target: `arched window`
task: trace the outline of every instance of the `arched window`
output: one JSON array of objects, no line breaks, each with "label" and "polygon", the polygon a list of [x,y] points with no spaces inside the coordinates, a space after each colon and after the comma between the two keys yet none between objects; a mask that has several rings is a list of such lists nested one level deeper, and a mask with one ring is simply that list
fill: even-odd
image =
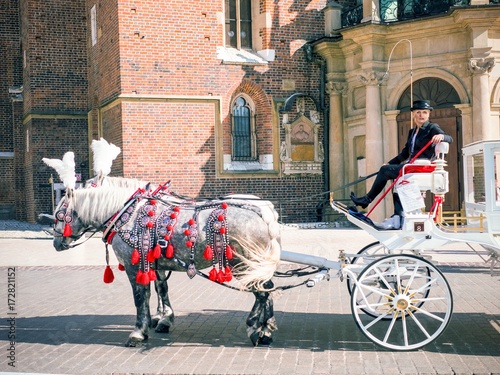
[{"label": "arched window", "polygon": [[253,108],[253,104],[250,99],[242,96],[239,96],[234,100],[231,113],[232,131],[232,160],[239,161],[252,161],[257,159],[255,125],[255,114]]}]

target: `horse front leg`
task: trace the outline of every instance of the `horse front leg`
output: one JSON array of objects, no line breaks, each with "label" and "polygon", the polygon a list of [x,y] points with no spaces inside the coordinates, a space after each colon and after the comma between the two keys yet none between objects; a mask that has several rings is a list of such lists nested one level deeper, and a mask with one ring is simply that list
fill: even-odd
[{"label": "horse front leg", "polygon": [[168,276],[166,276],[164,271],[156,271],[157,276],[157,280],[155,282],[155,288],[157,295],[157,300],[158,302],[156,314],[152,318],[152,327],[155,327],[156,332],[163,332],[168,333],[170,328],[173,324],[174,320],[174,313],[169,300],[168,293]]},{"label": "horse front leg", "polygon": [[[278,329],[274,315],[273,302],[269,292],[253,292],[256,299],[253,307],[247,319],[247,333],[254,346],[260,345],[269,346],[272,342],[272,332]],[[270,280],[263,285],[270,290],[274,285]]]},{"label": "horse front leg", "polygon": [[150,323],[151,325],[151,317],[149,308],[150,290],[150,285],[142,285],[135,282],[135,273],[130,275],[127,269],[128,276],[133,290],[134,301],[136,308],[136,321],[135,328],[131,333],[127,341],[126,346],[133,347],[140,345],[145,340],[148,338]]}]

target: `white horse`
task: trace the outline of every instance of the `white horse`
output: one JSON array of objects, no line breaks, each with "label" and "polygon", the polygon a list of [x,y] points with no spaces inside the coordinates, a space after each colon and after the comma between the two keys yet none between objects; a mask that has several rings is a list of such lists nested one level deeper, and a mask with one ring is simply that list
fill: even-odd
[{"label": "white horse", "polygon": [[103,230],[120,263],[124,267],[132,286],[137,313],[135,328],[127,341],[127,346],[136,346],[147,338],[152,321],[149,308],[150,281],[156,281],[164,309],[157,312],[158,319],[156,331],[167,331],[172,324],[174,315],[169,302],[165,271],[184,271],[191,277],[201,273],[197,270],[211,267],[208,278],[217,283],[224,284],[234,276],[240,282],[242,290],[252,291],[257,299],[247,320],[248,334],[254,345],[269,345],[272,341],[272,332],[277,329],[274,316],[272,300],[269,293],[273,286],[271,279],[280,259],[279,230],[278,216],[271,202],[248,196],[229,196],[222,200],[217,199],[201,201],[188,200],[172,196],[160,187],[150,194],[143,190],[131,198],[130,189],[102,186],[91,189],[69,190],[55,209],[54,246],[58,251],[68,249],[89,227]]}]

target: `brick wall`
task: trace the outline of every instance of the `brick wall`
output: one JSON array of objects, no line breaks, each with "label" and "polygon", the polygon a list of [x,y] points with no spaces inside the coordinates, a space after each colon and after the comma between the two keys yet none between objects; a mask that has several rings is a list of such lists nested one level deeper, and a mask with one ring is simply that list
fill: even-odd
[{"label": "brick wall", "polygon": [[[89,47],[89,102],[94,110],[100,112],[103,137],[121,147],[123,152],[114,164],[112,174],[145,179],[158,183],[171,179],[173,191],[192,196],[218,196],[229,193],[253,193],[280,203],[286,217],[291,220],[316,220],[315,201],[307,202],[306,196],[313,195],[323,189],[323,176],[290,177],[270,176],[265,178],[253,176],[217,178],[218,161],[222,153],[231,153],[230,124],[230,103],[240,92],[248,95],[255,104],[259,154],[272,154],[281,142],[273,138],[273,130],[280,125],[273,120],[273,99],[283,100],[295,92],[303,92],[319,99],[319,66],[306,61],[303,45],[307,40],[319,38],[323,32],[323,9],[327,1],[263,1],[259,3],[261,12],[269,12],[272,18],[272,28],[264,28],[258,31],[263,38],[263,48],[276,49],[276,59],[264,66],[222,64],[217,55],[217,47],[223,45],[222,1],[188,2],[162,0],[135,2],[119,1],[101,1],[97,8],[99,36],[97,44]],[[216,119],[222,121],[222,135],[215,134]],[[294,81],[295,89],[285,89],[283,80]],[[216,149],[216,136],[221,136],[222,149]],[[222,98],[221,104],[215,104],[209,97]],[[94,3],[87,0],[87,14]],[[298,195],[301,199],[289,202]],[[218,113],[218,105],[222,108],[222,113]]]}]

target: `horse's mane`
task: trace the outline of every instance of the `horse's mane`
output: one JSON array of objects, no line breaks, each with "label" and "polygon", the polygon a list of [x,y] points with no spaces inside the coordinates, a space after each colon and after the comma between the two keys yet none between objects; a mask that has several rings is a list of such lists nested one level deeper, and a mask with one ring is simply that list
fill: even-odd
[{"label": "horse's mane", "polygon": [[[104,176],[99,182],[99,187],[104,187],[108,186],[109,187],[128,188],[132,188],[136,189],[145,187],[148,183],[148,182],[141,180],[133,178],[129,178],[108,176]],[[98,183],[98,177],[94,177],[86,182],[85,187],[90,187]]]},{"label": "horse's mane", "polygon": [[104,186],[102,187],[83,189],[78,189],[74,191],[69,203],[69,208],[74,209],[77,213],[81,221],[87,223],[97,223],[102,224],[112,215],[122,208],[131,196],[136,190],[136,188],[129,188],[110,186]]}]

